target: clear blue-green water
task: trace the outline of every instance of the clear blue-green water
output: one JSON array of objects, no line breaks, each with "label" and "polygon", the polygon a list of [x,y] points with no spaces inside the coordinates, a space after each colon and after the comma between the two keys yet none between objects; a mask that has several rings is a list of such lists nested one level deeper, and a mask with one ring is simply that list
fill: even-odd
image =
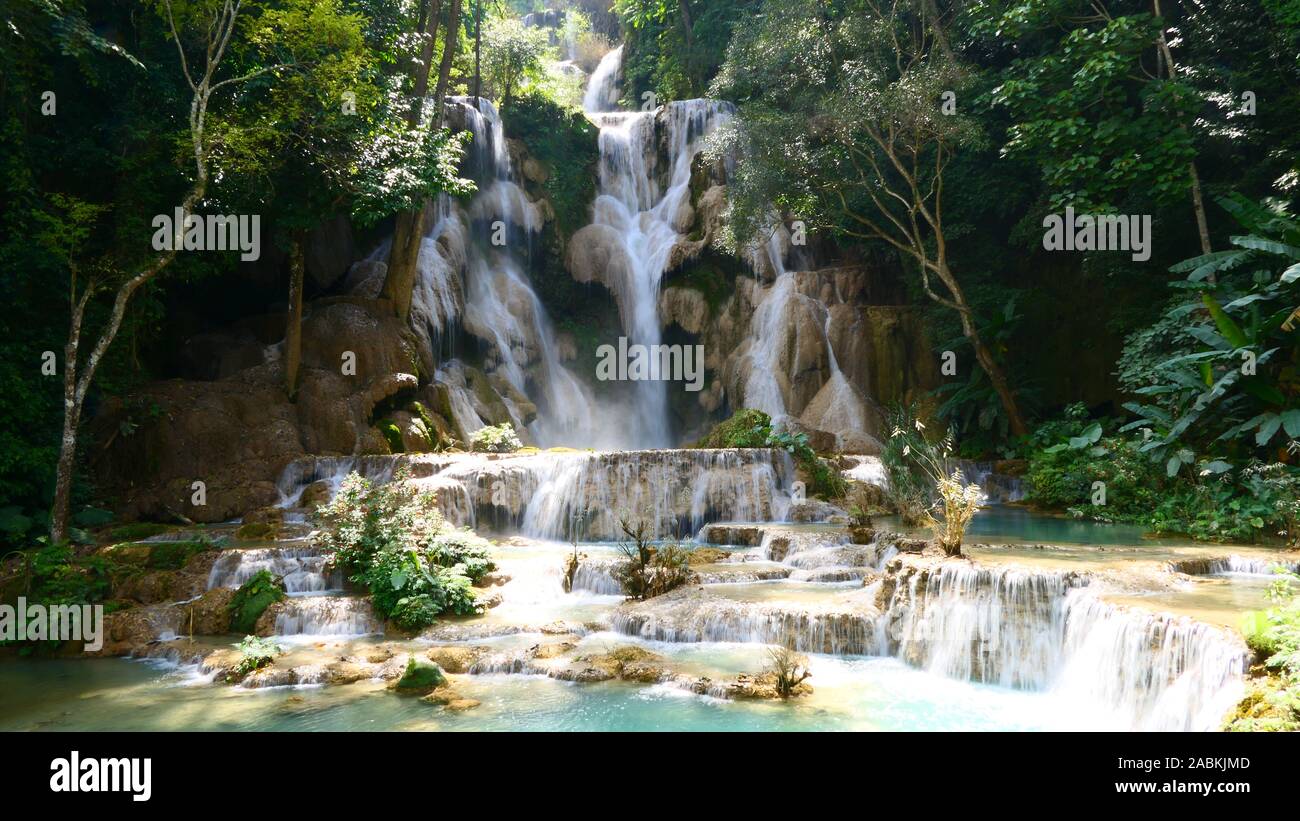
[{"label": "clear blue-green water", "polygon": [[0,663],[0,730],[218,730],[335,731],[357,730],[556,731],[987,730],[1087,729],[1089,724],[1047,696],[937,678],[886,658],[836,659],[813,657],[815,695],[791,703],[723,701],[664,686],[641,686],[621,683],[573,684],[536,676],[456,676],[456,690],[483,703],[467,712],[452,712],[386,691],[381,684],[248,690],[198,682],[182,671],[129,660],[23,660]]},{"label": "clear blue-green water", "polygon": [[[1012,505],[991,505],[980,509],[967,529],[965,539],[967,543],[978,542],[1053,543],[1107,546],[1177,546],[1190,544],[1187,538],[1151,536],[1137,525],[1113,524],[1051,515]],[[879,518],[881,526],[891,529],[905,529],[895,516]]]}]

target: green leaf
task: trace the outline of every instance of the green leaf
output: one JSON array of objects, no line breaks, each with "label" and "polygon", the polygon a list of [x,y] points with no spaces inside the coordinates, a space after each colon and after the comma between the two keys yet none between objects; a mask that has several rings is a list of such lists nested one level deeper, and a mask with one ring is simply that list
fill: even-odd
[{"label": "green leaf", "polygon": [[1287,435],[1292,438],[1300,438],[1300,409],[1293,408],[1286,411],[1281,414],[1282,423]]},{"label": "green leaf", "polygon": [[1266,445],[1276,433],[1281,426],[1282,422],[1282,418],[1275,414],[1270,414],[1260,426],[1256,436],[1256,441],[1257,445],[1262,446]]},{"label": "green leaf", "polygon": [[1171,478],[1177,475],[1182,463],[1180,458],[1176,455],[1168,460],[1166,467],[1167,476]]},{"label": "green leaf", "polygon": [[1078,450],[1093,444],[1099,440],[1102,431],[1100,423],[1092,423],[1079,437],[1071,437],[1069,441],[1069,446],[1071,449]]},{"label": "green leaf", "polygon": [[1202,301],[1206,306],[1215,322],[1216,326],[1220,332],[1234,348],[1245,347],[1249,345],[1249,339],[1236,323],[1225,313],[1219,303],[1208,294],[1202,294]]}]

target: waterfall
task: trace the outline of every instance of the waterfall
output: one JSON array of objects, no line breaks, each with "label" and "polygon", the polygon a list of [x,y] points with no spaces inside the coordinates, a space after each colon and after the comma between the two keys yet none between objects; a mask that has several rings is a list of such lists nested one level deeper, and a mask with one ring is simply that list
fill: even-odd
[{"label": "waterfall", "polygon": [[611,617],[612,630],[650,640],[674,642],[743,642],[784,645],[799,651],[838,654],[864,654],[872,652],[876,644],[876,620],[874,612],[851,602],[818,606],[780,603],[758,604],[733,601],[709,594],[693,595],[674,592],[650,601],[650,606],[623,608]]},{"label": "waterfall", "polygon": [[[780,521],[788,512],[795,467],[788,453],[778,449],[688,450],[593,452],[555,452],[492,458],[479,454],[370,457],[359,461],[328,460],[333,469],[354,468],[377,481],[388,481],[399,461],[412,467],[417,484],[436,493],[443,516],[456,525],[517,532],[536,538],[568,541],[577,522],[583,522],[578,536],[591,540],[611,540],[623,537],[618,520],[624,515],[647,522],[656,538],[687,537],[714,521]],[[311,468],[312,459],[291,462],[281,479],[282,486],[289,486],[293,477],[318,477],[325,471]],[[290,489],[285,493],[300,496],[301,489]]]},{"label": "waterfall", "polygon": [[288,598],[279,604],[274,623],[274,635],[279,636],[355,636],[383,633],[383,625],[373,611],[368,598],[344,596],[309,596]]},{"label": "waterfall", "polygon": [[[443,194],[433,204],[432,226],[424,239],[417,263],[418,276],[412,302],[412,323],[436,356],[442,340],[452,329],[461,328],[483,342],[487,373],[509,386],[499,392],[515,428],[544,446],[589,440],[597,431],[591,392],[562,364],[551,321],[526,275],[526,263],[545,223],[540,206],[528,199],[510,157],[501,117],[490,101],[468,97],[450,97],[447,104],[456,106],[473,138],[466,162],[468,174],[478,182],[478,191],[465,207]],[[438,378],[451,383],[454,421],[464,437],[488,423],[467,398],[459,360],[449,360],[439,366]]]},{"label": "waterfall", "polygon": [[1275,576],[1275,567],[1292,574],[1300,574],[1300,561],[1289,558],[1283,559],[1232,554],[1228,556],[1218,557],[1201,557],[1173,560],[1169,564],[1171,570],[1191,575],[1225,575],[1229,574]]},{"label": "waterfall", "polygon": [[592,112],[612,111],[617,109],[619,96],[618,83],[621,67],[623,46],[620,45],[603,56],[591,77],[583,98],[583,109]]},{"label": "waterfall", "polygon": [[[800,291],[800,274],[784,270],[778,250],[772,250],[771,255],[777,268],[777,276],[758,302],[750,327],[745,359],[746,373],[742,389],[745,407],[762,410],[778,423],[794,418],[811,428],[836,433],[838,448],[846,447],[846,433],[869,434],[873,427],[868,418],[870,403],[841,370],[832,343],[832,314],[828,306]],[[790,358],[807,347],[804,340],[805,334],[816,334],[816,346],[826,352],[827,376],[813,397],[801,406],[795,395],[794,380],[809,363]]]},{"label": "waterfall", "polygon": [[949,561],[929,570],[902,565],[880,625],[880,654],[893,654],[932,673],[957,678],[1061,694],[1124,727],[1158,730],[1213,730],[1239,694],[1246,663],[1245,649],[1239,640],[1211,626],[1180,617],[1128,609],[1105,602],[1090,587],[1088,577],[1072,572],[1047,572]]},{"label": "waterfall", "polygon": [[[603,280],[618,304],[623,333],[631,344],[654,346],[661,344],[659,298],[661,279],[670,266],[672,251],[689,227],[691,161],[710,132],[734,115],[729,103],[698,99],[669,103],[660,111],[595,114],[591,117],[600,127],[599,191],[593,206],[593,225],[606,227],[621,253],[606,267]],[[667,382],[643,380],[636,383],[634,444],[643,447],[669,446]],[[667,169],[659,169],[660,159],[667,160]],[[599,71],[591,83],[595,89]]]},{"label": "waterfall", "polygon": [[278,547],[274,548],[224,550],[211,567],[206,589],[239,587],[263,569],[282,579],[289,595],[342,590],[343,581],[340,573],[325,574],[324,567],[327,557],[314,547]]}]

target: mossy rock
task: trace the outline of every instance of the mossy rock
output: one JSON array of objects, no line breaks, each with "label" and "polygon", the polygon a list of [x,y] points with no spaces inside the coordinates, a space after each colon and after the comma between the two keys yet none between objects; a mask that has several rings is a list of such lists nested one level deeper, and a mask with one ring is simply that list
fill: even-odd
[{"label": "mossy rock", "polygon": [[412,655],[403,674],[391,687],[396,691],[403,694],[426,695],[446,683],[446,678],[441,668],[436,664],[418,659]]},{"label": "mossy rock", "polygon": [[726,559],[731,554],[727,551],[719,548],[709,547],[698,547],[691,551],[689,558],[689,565],[695,565],[712,564]]},{"label": "mossy rock", "polygon": [[386,419],[377,424],[377,428],[387,443],[389,448],[390,453],[400,453],[404,452],[403,438],[400,430],[395,422]]},{"label": "mossy rock", "polygon": [[112,528],[107,535],[115,542],[130,542],[143,540],[175,529],[175,525],[151,522],[132,522]]},{"label": "mossy rock", "polygon": [[236,538],[243,540],[273,540],[278,536],[279,528],[275,523],[262,521],[264,522],[251,522],[243,524],[236,532]]},{"label": "mossy rock", "polygon": [[193,556],[206,551],[215,549],[216,545],[205,539],[188,541],[161,542],[150,545],[150,553],[147,565],[150,569],[159,570],[177,570],[183,568]]},{"label": "mossy rock", "polygon": [[249,635],[255,632],[257,621],[269,606],[284,599],[286,595],[282,583],[266,570],[260,570],[237,590],[228,607],[231,615],[231,631]]},{"label": "mossy rock", "polygon": [[695,444],[695,448],[753,448],[766,447],[771,430],[771,420],[769,415],[761,411],[753,409],[742,409],[737,411],[728,419],[719,423],[704,437]]}]

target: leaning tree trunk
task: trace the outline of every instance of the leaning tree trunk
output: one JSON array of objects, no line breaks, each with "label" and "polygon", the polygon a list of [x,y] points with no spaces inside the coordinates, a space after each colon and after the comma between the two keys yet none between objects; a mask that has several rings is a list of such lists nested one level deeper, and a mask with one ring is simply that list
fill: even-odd
[{"label": "leaning tree trunk", "polygon": [[448,26],[444,42],[444,49],[441,62],[437,86],[434,98],[435,114],[440,124],[444,118],[443,103],[444,97],[449,84],[450,72],[458,44],[458,33],[460,20],[461,0],[451,0],[448,21]]},{"label": "leaning tree trunk", "polygon": [[1018,436],[1026,435],[1028,430],[1003,371],[996,359],[979,334],[972,310],[966,300],[963,292],[945,261],[941,259],[937,264],[938,274],[956,303],[964,335],[970,340],[978,363],[989,378],[1009,421],[1011,432]]},{"label": "leaning tree trunk", "polygon": [[[1212,250],[1206,213],[1199,175],[1194,158],[1188,165],[1189,180],[1202,254],[1210,254]],[[1160,0],[1153,0],[1153,11],[1155,16],[1162,19],[1157,39],[1157,44],[1168,79],[1175,82],[1176,69],[1172,53],[1164,30]],[[1186,124],[1182,123],[1179,128],[1185,133],[1189,132]],[[1212,272],[1209,278],[1211,284],[1216,280]]]},{"label": "leaning tree trunk", "polygon": [[285,369],[286,391],[291,401],[296,399],[299,372],[301,363],[304,272],[304,243],[303,232],[295,230],[290,256],[290,272],[289,305],[286,321],[285,342]]},{"label": "leaning tree trunk", "polygon": [[475,57],[474,80],[474,88],[473,95],[476,101],[480,97],[481,91],[481,40],[482,18],[482,6],[483,0],[476,0],[475,7]]},{"label": "leaning tree trunk", "polygon": [[[380,296],[390,301],[397,316],[404,319],[409,315],[420,248],[426,228],[425,210],[422,205],[415,209],[399,212],[396,217],[386,276]],[[414,86],[414,99],[408,118],[408,126],[418,127],[431,69],[433,45],[436,39],[441,9],[441,0],[433,0],[428,19],[429,23],[422,54],[421,64],[417,67]],[[446,71],[450,71],[449,55],[454,54],[460,0],[452,0],[444,44],[443,65]],[[435,95],[434,120],[429,127],[435,127],[441,122],[443,83],[440,71],[438,90]]]}]

